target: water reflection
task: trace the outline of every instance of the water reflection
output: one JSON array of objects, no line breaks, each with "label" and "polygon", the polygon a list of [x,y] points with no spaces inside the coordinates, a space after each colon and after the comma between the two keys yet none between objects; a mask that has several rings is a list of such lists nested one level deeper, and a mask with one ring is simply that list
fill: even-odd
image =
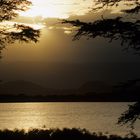
[{"label": "water reflection", "polygon": [[[32,127],[33,128],[41,128],[45,126],[47,128],[61,128],[66,127],[70,128],[74,127],[79,128],[84,128],[97,132],[99,131],[104,132],[108,132],[116,134],[126,134],[127,130],[125,126],[123,127],[116,126],[116,123],[118,118],[123,111],[126,110],[127,106],[128,103],[17,103],[9,104],[5,103],[7,104],[0,104],[0,129],[6,128],[13,129],[17,128],[21,129],[23,128],[27,130],[28,129]],[[136,132],[138,131],[140,126],[136,126]]]}]

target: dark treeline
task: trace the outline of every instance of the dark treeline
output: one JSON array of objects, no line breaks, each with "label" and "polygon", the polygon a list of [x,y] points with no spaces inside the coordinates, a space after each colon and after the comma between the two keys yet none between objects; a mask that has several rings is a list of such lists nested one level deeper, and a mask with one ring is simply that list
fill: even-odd
[{"label": "dark treeline", "polygon": [[135,93],[136,94],[118,93],[94,93],[90,92],[92,93],[88,93],[81,95],[77,95],[73,94],[69,95],[48,95],[44,96],[42,95],[38,95],[30,96],[22,94],[16,95],[1,95],[0,98],[0,102],[133,102],[140,101],[140,97],[139,94]]},{"label": "dark treeline", "polygon": [[7,130],[1,130],[0,133],[0,139],[3,140],[74,140],[72,139],[81,140],[140,140],[135,134],[131,134],[130,136],[123,137],[116,135],[105,135],[101,133],[91,133],[84,129],[83,130],[79,129],[74,129],[76,128],[70,129],[64,128],[63,130],[57,129],[44,130],[40,130],[36,129],[30,130],[26,133],[24,130],[13,130],[15,131]]}]

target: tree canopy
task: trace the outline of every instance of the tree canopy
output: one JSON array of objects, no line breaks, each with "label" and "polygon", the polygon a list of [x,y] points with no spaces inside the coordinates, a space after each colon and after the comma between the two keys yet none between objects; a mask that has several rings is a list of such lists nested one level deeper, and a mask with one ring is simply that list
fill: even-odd
[{"label": "tree canopy", "polygon": [[113,6],[117,6],[115,7],[121,6],[119,5],[123,3],[124,6],[126,6],[128,7],[124,10],[122,7],[121,11],[127,13],[138,14],[138,13],[140,10],[140,1],[138,0],[96,0],[94,1],[96,6],[92,9],[97,10],[104,8],[104,7],[109,8]]},{"label": "tree canopy", "polygon": [[19,15],[17,14],[21,11],[24,11],[28,9],[31,4],[31,2],[27,0],[0,0],[0,52],[9,44],[11,44],[15,42],[16,41],[24,42],[28,43],[28,42],[32,41],[36,43],[38,40],[39,34],[40,36],[40,31],[38,30],[33,29],[32,27],[21,24],[16,23],[12,25],[8,25],[8,26],[4,24],[5,21],[9,21],[13,19]]},{"label": "tree canopy", "polygon": [[0,20],[1,22],[5,20],[10,20],[16,17],[17,15],[18,17],[18,12],[20,11],[24,11],[28,9],[31,4],[31,2],[27,0],[0,0]]},{"label": "tree canopy", "polygon": [[[101,37],[109,39],[109,42],[111,42],[115,40],[119,40],[121,41],[121,45],[127,44],[127,47],[123,48],[125,50],[129,50],[129,49],[135,53],[140,53],[140,42],[139,38],[140,34],[140,21],[138,17],[140,10],[140,1],[138,0],[95,0],[95,6],[93,7],[93,11],[96,12],[98,12],[104,9],[109,9],[113,8],[112,10],[119,7],[121,14],[117,15],[116,13],[116,17],[110,18],[103,18],[103,15],[100,20],[96,20],[89,22],[83,22],[77,19],[78,20],[69,21],[71,20],[63,20],[62,23],[66,24],[70,24],[74,26],[78,27],[77,33],[75,35],[73,39],[73,40],[77,40],[81,38],[82,36],[86,36],[88,38],[92,38]],[[123,8],[124,6],[125,8],[125,9]]]},{"label": "tree canopy", "polygon": [[118,124],[125,124],[129,123],[132,128],[133,128],[133,126],[136,121],[136,120],[140,119],[140,102],[138,102],[132,105],[129,105],[129,109],[124,112],[119,118],[118,120]]}]

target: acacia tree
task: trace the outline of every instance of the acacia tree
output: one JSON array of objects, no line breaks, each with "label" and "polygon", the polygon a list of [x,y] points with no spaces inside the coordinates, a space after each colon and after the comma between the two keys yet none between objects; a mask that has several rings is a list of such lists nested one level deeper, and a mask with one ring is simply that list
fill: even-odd
[{"label": "acacia tree", "polygon": [[0,52],[9,44],[11,44],[15,42],[15,41],[26,42],[28,42],[27,43],[31,41],[36,42],[38,41],[38,38],[40,34],[40,31],[38,30],[33,29],[33,28],[22,24],[18,24],[16,23],[12,25],[5,25],[4,21],[9,21],[17,17],[19,12],[22,11],[28,10],[30,5],[31,5],[31,2],[27,0],[0,0]]},{"label": "acacia tree", "polygon": [[[68,20],[63,20],[62,23],[65,24],[70,24],[74,26],[78,27],[77,31],[73,39],[74,40],[79,40],[82,36],[86,36],[88,38],[92,38],[101,37],[109,39],[109,43],[115,40],[120,40],[122,47],[125,43],[125,50],[130,50],[137,54],[140,54],[140,22],[139,18],[140,14],[140,0],[94,0],[95,6],[94,8],[93,6],[93,11],[98,12],[102,10],[103,9],[119,8],[121,13],[118,17],[116,14],[116,17],[112,18],[103,18],[103,17],[99,20],[97,20],[89,22],[83,22],[77,19],[72,21]],[[123,124],[130,123],[132,129],[134,124],[137,119],[140,119],[140,101],[138,101],[138,102],[134,104],[129,106],[128,110],[123,113],[118,120],[118,124]],[[140,79],[136,79],[138,80],[131,80],[121,85],[124,88],[130,87],[140,81]]]},{"label": "acacia tree", "polygon": [[[89,22],[83,22],[79,20],[72,20],[74,21],[67,20],[63,20],[62,23],[66,23],[78,27],[77,32],[74,37],[73,40],[77,40],[81,38],[83,36],[87,36],[87,38],[92,38],[101,37],[109,39],[109,42],[111,42],[115,40],[119,40],[121,41],[121,45],[127,44],[127,47],[124,48],[125,50],[132,49],[130,50],[135,52],[133,53],[139,53],[140,51],[140,42],[139,38],[140,34],[140,21],[138,17],[139,17],[140,5],[140,1],[138,0],[94,0],[95,4],[95,7],[93,7],[93,11],[95,12],[99,12],[103,9],[111,9],[113,6],[114,10],[115,8],[119,8],[122,13],[122,14],[113,18],[103,18],[103,15],[102,18],[99,20],[97,20]],[[120,6],[120,5],[124,5],[125,9],[121,9]]]},{"label": "acacia tree", "polygon": [[138,118],[139,120],[140,118],[140,102],[138,102],[132,105],[129,105],[129,109],[123,113],[119,119],[118,120],[118,124],[125,124],[129,123],[130,127],[133,128],[134,128],[134,124]]}]

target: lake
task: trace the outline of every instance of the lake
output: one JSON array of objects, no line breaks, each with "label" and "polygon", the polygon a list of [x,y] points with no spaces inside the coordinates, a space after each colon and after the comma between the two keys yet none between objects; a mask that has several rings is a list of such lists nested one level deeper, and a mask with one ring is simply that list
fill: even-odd
[{"label": "lake", "polygon": [[[112,134],[116,134],[123,135],[127,134],[129,130],[129,128],[125,126],[120,126],[116,125],[117,120],[121,113],[127,109],[127,105],[133,103],[80,103],[82,102],[71,103],[67,102],[63,103],[55,103],[52,102],[48,103],[0,103],[0,129],[15,129],[15,128],[28,130],[30,128],[62,128],[66,127],[70,128],[74,127],[79,128],[85,128],[91,131],[99,132],[100,131],[105,133],[108,132]],[[139,121],[136,126],[135,131],[138,135],[139,133],[140,128]]]}]

